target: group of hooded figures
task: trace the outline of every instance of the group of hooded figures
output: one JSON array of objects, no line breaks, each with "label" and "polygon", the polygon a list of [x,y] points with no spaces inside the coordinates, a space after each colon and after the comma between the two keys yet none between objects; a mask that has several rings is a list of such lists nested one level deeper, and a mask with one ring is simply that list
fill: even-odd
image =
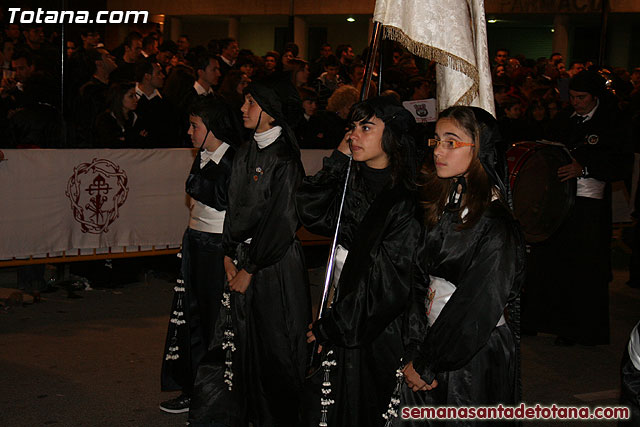
[{"label": "group of hooded figures", "polygon": [[[198,152],[185,187],[191,199],[191,217],[182,245],[182,275],[176,287],[162,370],[162,390],[182,390],[183,394],[168,405],[168,412],[189,412],[189,425],[226,426],[376,426],[400,424],[402,406],[467,406],[519,402],[517,301],[525,264],[525,243],[510,208],[505,165],[495,151],[500,138],[496,121],[487,111],[472,107],[453,107],[441,112],[427,155],[417,154],[426,143],[411,137],[415,122],[411,114],[390,97],[371,98],[352,106],[346,137],[314,176],[305,176],[296,142],[289,123],[299,99],[289,81],[252,82],[246,89],[242,113],[245,128],[253,130],[251,139],[242,143],[226,105],[214,98],[202,98],[190,109],[190,136]],[[295,237],[300,224],[315,234],[331,236],[339,225],[331,304],[320,319],[312,323],[310,292],[301,243]],[[308,376],[311,352],[318,348],[322,368]]]}]

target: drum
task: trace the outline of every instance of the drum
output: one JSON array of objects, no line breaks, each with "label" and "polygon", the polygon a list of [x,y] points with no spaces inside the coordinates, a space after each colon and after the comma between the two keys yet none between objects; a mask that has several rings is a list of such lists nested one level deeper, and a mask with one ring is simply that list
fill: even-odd
[{"label": "drum", "polygon": [[561,144],[549,142],[521,142],[512,145],[507,151],[506,155],[515,217],[519,220],[527,242],[534,243],[546,240],[558,229],[567,217],[573,207],[576,194],[576,178],[561,182],[557,175],[558,168],[571,162],[571,157],[567,149]]}]

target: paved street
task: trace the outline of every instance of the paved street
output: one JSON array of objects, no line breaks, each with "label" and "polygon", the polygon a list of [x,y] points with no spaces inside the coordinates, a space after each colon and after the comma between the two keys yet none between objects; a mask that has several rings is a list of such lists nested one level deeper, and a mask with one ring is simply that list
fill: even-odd
[{"label": "paved street", "polygon": [[[51,425],[74,426],[179,426],[185,423],[187,414],[171,415],[158,411],[157,403],[173,395],[159,392],[159,373],[173,285],[166,276],[162,278],[154,277],[116,289],[98,289],[80,292],[82,299],[69,299],[63,290],[44,295],[42,302],[0,311],[0,377],[2,382],[0,397],[0,426],[32,426]],[[524,337],[523,346],[523,373],[524,395],[526,403],[548,403],[584,405],[616,404],[619,387],[619,361],[630,330],[640,317],[640,290],[625,286],[626,272],[621,269],[615,271],[615,279],[611,286],[612,343],[608,346],[585,347],[577,346],[567,348],[553,346],[553,336]],[[0,270],[0,286],[7,287],[15,272],[10,269]],[[321,268],[312,271],[312,282],[321,279]],[[591,422],[589,426],[612,426],[616,424]],[[525,424],[529,426],[546,424],[537,422]]]}]

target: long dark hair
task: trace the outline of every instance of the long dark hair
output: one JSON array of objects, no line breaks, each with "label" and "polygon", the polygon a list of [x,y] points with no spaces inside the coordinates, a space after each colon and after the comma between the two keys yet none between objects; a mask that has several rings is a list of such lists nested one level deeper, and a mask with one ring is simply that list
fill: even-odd
[{"label": "long dark hair", "polygon": [[135,83],[131,82],[123,82],[121,83],[115,83],[110,86],[107,96],[107,105],[110,112],[114,115],[120,126],[125,127],[128,119],[123,112],[123,99],[126,93],[133,88],[135,88]]},{"label": "long dark hair", "polygon": [[237,109],[241,107],[244,101],[244,95],[237,92],[237,88],[242,79],[243,75],[246,75],[240,70],[230,70],[225,76],[220,86],[219,93],[227,102]]},{"label": "long dark hair", "polygon": [[415,142],[410,133],[415,122],[412,115],[392,98],[388,97],[376,97],[354,104],[350,112],[348,120],[350,124],[358,123],[364,120],[368,120],[375,116],[386,124],[382,135],[381,146],[388,158],[391,175],[394,186],[401,186],[411,191],[415,191],[417,169],[415,160],[416,156]]},{"label": "long dark hair", "polygon": [[[473,156],[465,177],[466,185],[466,190],[463,195],[462,201],[457,209],[459,223],[458,230],[470,228],[478,221],[492,200],[492,185],[478,155],[480,150],[481,133],[484,129],[478,121],[471,107],[455,106],[445,110],[439,115],[439,119],[450,118],[467,133],[472,137],[472,141],[476,144],[472,149]],[[433,156],[428,155],[419,175],[418,183],[421,201],[425,214],[425,222],[428,227],[434,226],[439,220],[447,205],[452,186],[457,184],[457,177],[449,178],[439,178],[433,162]],[[465,209],[469,209],[463,220],[462,213]]]}]

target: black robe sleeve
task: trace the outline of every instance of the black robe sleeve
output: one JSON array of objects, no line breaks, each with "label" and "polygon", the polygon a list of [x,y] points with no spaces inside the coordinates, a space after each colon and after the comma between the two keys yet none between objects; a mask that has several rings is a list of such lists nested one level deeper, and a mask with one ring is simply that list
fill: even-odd
[{"label": "black robe sleeve", "polygon": [[419,347],[427,334],[428,326],[425,303],[429,286],[429,276],[424,263],[419,261],[425,259],[425,253],[426,249],[424,242],[426,232],[423,228],[419,241],[414,258],[412,274],[413,281],[409,297],[409,305],[405,314],[403,324],[403,333],[405,350],[403,358],[404,361],[413,361],[419,354]]},{"label": "black robe sleeve", "polygon": [[[420,232],[420,226],[415,217],[415,202],[406,198],[403,202],[395,204],[388,212],[384,224],[379,224],[382,230],[380,234],[366,216],[359,228],[360,232],[354,242],[354,247],[349,253],[339,283],[339,298],[326,315],[315,324],[313,330],[320,342],[328,340],[340,346],[350,348],[358,347],[371,342],[393,321],[406,309],[412,281],[411,277],[413,256]],[[377,199],[369,210],[379,215]]]},{"label": "black robe sleeve", "polygon": [[640,422],[640,370],[636,367],[638,362],[638,354],[640,354],[640,321],[631,332],[631,338],[629,344],[626,346],[621,365],[621,403],[628,405],[631,410],[631,418],[629,424],[620,424],[623,425],[638,425],[634,422]]},{"label": "black robe sleeve", "polygon": [[347,168],[349,161],[349,157],[336,149],[330,157],[324,158],[323,163],[323,169],[313,176],[306,176],[296,194],[296,206],[299,218],[306,229],[313,233],[330,237],[334,233]]},{"label": "black robe sleeve", "polygon": [[301,164],[297,159],[290,158],[279,164],[272,177],[269,202],[264,211],[250,245],[248,253],[249,261],[244,267],[246,271],[252,274],[263,268],[274,264],[282,258],[295,238],[295,234],[298,228],[298,221],[295,210],[294,197],[295,192],[301,181],[303,174]]},{"label": "black robe sleeve", "polygon": [[428,332],[420,348],[420,356],[414,360],[414,368],[427,383],[431,383],[438,372],[452,371],[459,369],[468,363],[472,358],[486,343],[499,320],[520,274],[521,238],[514,225],[503,218],[490,218],[479,239],[471,263],[461,277],[455,291]]}]

